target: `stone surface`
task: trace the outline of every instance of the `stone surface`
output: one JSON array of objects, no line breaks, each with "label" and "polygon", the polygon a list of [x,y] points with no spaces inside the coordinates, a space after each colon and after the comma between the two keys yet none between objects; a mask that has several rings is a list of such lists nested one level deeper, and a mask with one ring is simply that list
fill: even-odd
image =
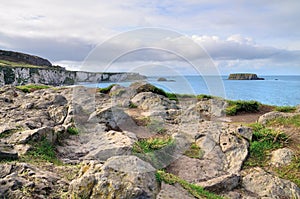
[{"label": "stone surface", "polygon": [[163,182],[162,182],[161,186],[161,190],[160,191],[156,198],[157,199],[195,199],[188,191],[184,189],[180,186],[176,184],[174,185],[170,185]]},{"label": "stone surface", "polygon": [[278,199],[285,198],[300,198],[300,188],[298,187],[293,183],[289,181],[281,179],[266,172],[262,169],[257,167],[252,169],[247,172],[248,173],[242,180],[242,186],[247,190],[257,195],[257,197],[270,198]]},{"label": "stone surface", "polygon": [[15,163],[13,164],[0,164],[0,194],[1,198],[51,198],[55,197],[55,194],[59,194],[58,191],[62,191],[67,190],[67,182],[61,178],[58,174],[38,168],[32,165],[24,163]]},{"label": "stone surface", "polygon": [[259,117],[258,122],[264,124],[265,124],[269,121],[280,117],[286,117],[291,114],[281,112],[273,111],[274,112],[270,112],[263,115]]},{"label": "stone surface", "polygon": [[279,166],[283,166],[288,164],[291,163],[292,160],[294,156],[294,152],[291,149],[287,148],[281,148],[283,149],[278,149],[272,152],[271,163],[273,165],[277,167]]},{"label": "stone surface", "polygon": [[9,139],[8,142],[10,143],[25,144],[29,142],[30,141],[39,141],[43,139],[47,139],[49,142],[53,143],[56,141],[56,137],[52,128],[48,127],[42,127],[42,128],[31,130],[21,131],[12,135]]},{"label": "stone surface", "polygon": [[9,160],[13,160],[18,158],[18,153],[14,150],[13,146],[2,142],[1,141],[0,139],[0,160],[4,160],[8,159]]},{"label": "stone surface", "polygon": [[95,164],[91,166],[88,166],[87,171],[83,173],[81,177],[71,182],[70,186],[69,191],[76,196],[82,197],[97,198],[122,198],[126,199],[151,198],[155,199],[158,192],[158,184],[155,177],[155,170],[150,164],[145,162],[134,156],[116,156],[107,160],[104,165]]}]

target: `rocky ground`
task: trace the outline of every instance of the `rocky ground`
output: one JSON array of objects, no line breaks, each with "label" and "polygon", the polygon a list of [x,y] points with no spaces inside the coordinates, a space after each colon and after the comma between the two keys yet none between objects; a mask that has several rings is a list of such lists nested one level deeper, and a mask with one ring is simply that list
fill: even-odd
[{"label": "rocky ground", "polygon": [[[284,145],[280,145],[279,149],[270,151],[270,159],[262,164],[245,164],[250,156],[249,150],[253,137],[253,129],[245,123],[257,121],[264,126],[276,118],[288,118],[299,114],[299,109],[292,113],[271,112],[267,113],[268,109],[259,113],[229,117],[225,116],[226,101],[219,99],[210,99],[178,98],[178,101],[170,100],[145,83],[135,83],[127,88],[117,85],[102,94],[98,90],[81,87],[71,88],[52,88],[38,90],[26,93],[12,86],[0,87],[0,198],[158,198],[281,198],[300,198],[300,188],[293,182],[283,178],[271,168],[287,168],[299,154],[299,128],[294,126],[274,125],[273,127],[285,132],[289,136]],[[154,146],[161,144],[159,140],[167,138],[170,142],[147,152],[141,151],[138,144],[151,140]]]}]

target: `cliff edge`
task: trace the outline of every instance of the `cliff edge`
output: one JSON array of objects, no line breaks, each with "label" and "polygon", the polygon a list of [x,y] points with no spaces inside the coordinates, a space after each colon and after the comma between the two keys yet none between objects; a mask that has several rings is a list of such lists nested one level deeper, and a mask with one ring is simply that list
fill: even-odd
[{"label": "cliff edge", "polygon": [[228,78],[230,80],[264,80],[264,78],[259,78],[256,74],[248,73],[236,73],[234,74],[230,74]]}]

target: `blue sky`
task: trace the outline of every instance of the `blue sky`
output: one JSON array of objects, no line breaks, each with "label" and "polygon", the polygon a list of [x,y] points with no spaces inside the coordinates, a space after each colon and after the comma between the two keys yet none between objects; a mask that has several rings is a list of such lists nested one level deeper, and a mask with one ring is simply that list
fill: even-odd
[{"label": "blue sky", "polygon": [[[105,49],[99,52],[99,57],[106,58],[122,49],[138,49],[142,47],[150,47],[155,42],[155,47],[167,50],[163,52],[158,50],[145,50],[135,51],[126,57],[115,62],[109,70],[118,71],[132,71],[134,66],[140,66],[143,70],[152,65],[166,66],[173,67],[178,73],[189,74],[194,72],[188,63],[167,53],[171,51],[185,54],[191,62],[200,59],[203,52],[192,48],[190,44],[194,42],[202,47],[221,74],[227,74],[235,72],[254,72],[262,75],[271,74],[283,74],[300,75],[300,0],[273,1],[261,0],[246,1],[188,0],[155,0],[151,1],[141,0],[121,0],[107,1],[89,0],[85,1],[75,0],[70,1],[48,0],[41,1],[33,0],[22,1],[10,0],[1,3],[0,12],[1,27],[0,32],[0,48],[34,54],[47,58],[52,62],[74,70],[99,70],[103,68],[104,60],[98,59],[97,67],[86,67],[86,60],[99,44],[105,43]],[[127,34],[126,31],[148,27],[162,28],[179,34],[178,38],[170,37],[160,38],[156,41],[154,35],[150,42],[146,42],[142,39],[137,40],[130,36],[129,39],[118,39],[118,34]],[[159,69],[155,69],[159,73]]]}]

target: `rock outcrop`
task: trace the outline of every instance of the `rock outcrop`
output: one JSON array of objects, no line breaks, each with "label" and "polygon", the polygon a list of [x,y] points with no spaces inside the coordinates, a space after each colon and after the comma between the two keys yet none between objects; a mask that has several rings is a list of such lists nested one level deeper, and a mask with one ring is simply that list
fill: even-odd
[{"label": "rock outcrop", "polygon": [[256,74],[246,73],[237,73],[235,74],[230,74],[228,78],[230,80],[264,80],[264,78],[259,78]]},{"label": "rock outcrop", "polygon": [[[193,199],[197,193],[191,187],[199,186],[210,192],[226,197],[239,199],[246,198],[300,198],[300,189],[293,182],[279,178],[273,173],[269,173],[261,168],[243,169],[243,165],[249,154],[249,148],[253,135],[252,128],[227,122],[223,110],[227,105],[223,99],[208,99],[202,100],[186,98],[178,98],[178,102],[168,99],[162,91],[144,83],[135,83],[128,87],[115,86],[106,94],[100,93],[95,89],[82,87],[41,89],[26,93],[9,84],[0,88],[0,198],[121,198],[125,199],[140,198],[182,198]],[[271,152],[270,166],[288,166],[297,154],[286,148]],[[174,183],[172,178],[163,180],[156,171],[162,169],[167,177],[171,174],[177,179]],[[261,123],[277,117],[278,114],[272,113],[261,118]],[[141,151],[143,147],[149,147],[145,141],[149,141],[154,150],[147,152]],[[161,148],[161,141],[155,138],[165,138],[169,142]],[[52,159],[42,159],[50,150]],[[287,117],[299,113],[285,113]]]}]

